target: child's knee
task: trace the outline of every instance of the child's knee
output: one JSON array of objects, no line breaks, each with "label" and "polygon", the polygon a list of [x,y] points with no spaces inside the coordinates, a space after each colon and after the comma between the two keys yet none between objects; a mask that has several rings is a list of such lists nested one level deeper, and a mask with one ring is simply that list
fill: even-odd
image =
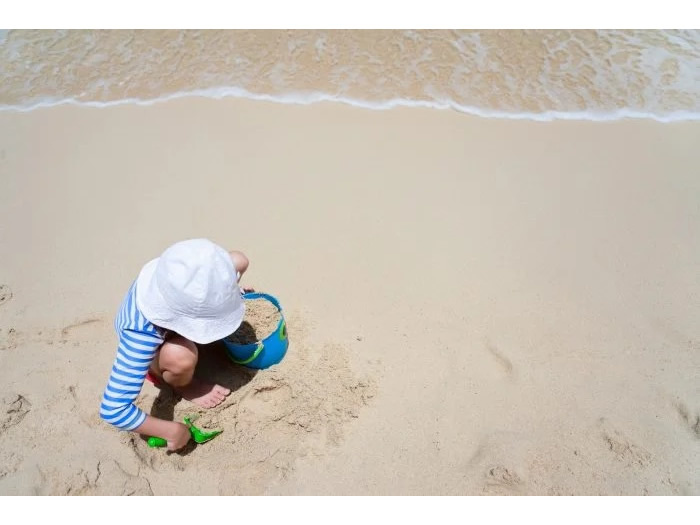
[{"label": "child's knee", "polygon": [[163,345],[160,351],[159,365],[162,370],[166,370],[174,374],[185,374],[193,372],[198,360],[198,351],[195,343],[179,335],[176,335],[169,338]]}]

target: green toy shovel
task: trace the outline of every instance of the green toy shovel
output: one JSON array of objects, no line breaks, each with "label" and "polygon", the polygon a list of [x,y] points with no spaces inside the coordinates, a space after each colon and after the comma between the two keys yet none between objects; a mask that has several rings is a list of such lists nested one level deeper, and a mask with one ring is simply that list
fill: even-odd
[{"label": "green toy shovel", "polygon": [[[211,440],[212,439],[223,432],[223,430],[204,431],[196,427],[193,423],[197,418],[199,416],[184,416],[184,422],[187,426],[191,434],[192,438],[197,444],[201,444]],[[156,436],[148,438],[148,447],[163,447],[167,446],[167,440]]]}]

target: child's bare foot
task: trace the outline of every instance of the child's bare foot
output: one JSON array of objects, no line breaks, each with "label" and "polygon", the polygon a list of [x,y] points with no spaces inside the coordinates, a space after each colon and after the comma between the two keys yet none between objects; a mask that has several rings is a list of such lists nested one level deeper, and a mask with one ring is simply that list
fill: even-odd
[{"label": "child's bare foot", "polygon": [[194,378],[191,383],[184,387],[179,387],[175,389],[183,398],[203,408],[213,408],[221,404],[230,393],[230,389],[217,384],[204,383]]}]

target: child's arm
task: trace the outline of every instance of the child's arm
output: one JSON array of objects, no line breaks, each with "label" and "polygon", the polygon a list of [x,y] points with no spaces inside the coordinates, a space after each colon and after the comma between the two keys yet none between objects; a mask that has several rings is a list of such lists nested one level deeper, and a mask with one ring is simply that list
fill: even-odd
[{"label": "child's arm", "polygon": [[147,346],[146,341],[142,340],[138,345],[128,338],[128,333],[122,337],[109,381],[104,393],[100,410],[100,414],[103,420],[122,430],[133,431],[149,437],[153,436],[162,438],[167,440],[169,450],[177,450],[186,445],[191,436],[186,426],[181,423],[159,419],[145,413],[134,404],[142,388],[143,382],[159,341],[153,337],[151,345]]},{"label": "child's arm", "polygon": [[[117,353],[103,396],[99,414],[103,420],[121,430],[134,431],[149,436],[161,437],[168,440],[168,450],[176,450],[183,447],[190,440],[190,434],[186,426],[180,423],[162,420],[148,415],[136,406],[135,402],[141,390],[147,373],[158,348],[164,340],[158,334],[128,329],[121,329]],[[134,315],[133,297],[128,297],[125,312],[120,312],[118,319],[125,323],[130,322]]]},{"label": "child's arm", "polygon": [[[229,251],[230,255],[237,273],[239,284],[243,275],[249,266],[249,260],[245,254],[239,251]],[[254,290],[250,287],[241,287],[244,292],[249,292]]]},{"label": "child's arm", "polygon": [[175,451],[183,447],[189,442],[191,435],[186,425],[178,422],[163,420],[147,415],[143,423],[138,427],[133,430],[148,437],[153,436],[160,437],[167,440],[167,444],[168,450]]},{"label": "child's arm", "polygon": [[236,270],[239,275],[239,278],[244,274],[247,269],[249,265],[249,261],[245,254],[239,251],[231,251],[229,252]]}]

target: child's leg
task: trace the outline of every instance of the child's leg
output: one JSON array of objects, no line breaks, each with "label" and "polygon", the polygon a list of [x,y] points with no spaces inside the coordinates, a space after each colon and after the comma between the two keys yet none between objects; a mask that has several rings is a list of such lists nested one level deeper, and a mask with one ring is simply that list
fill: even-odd
[{"label": "child's leg", "polygon": [[211,408],[220,404],[231,391],[220,385],[205,383],[194,378],[194,372],[198,359],[198,350],[195,343],[177,334],[173,334],[167,338],[158,351],[151,366],[152,373],[171,386],[184,398],[204,408]]},{"label": "child's leg", "polygon": [[189,340],[181,336],[175,334],[168,337],[165,342],[161,345],[151,366],[152,372],[173,387],[183,387],[189,384],[192,380],[198,359],[198,350],[196,344]]}]

